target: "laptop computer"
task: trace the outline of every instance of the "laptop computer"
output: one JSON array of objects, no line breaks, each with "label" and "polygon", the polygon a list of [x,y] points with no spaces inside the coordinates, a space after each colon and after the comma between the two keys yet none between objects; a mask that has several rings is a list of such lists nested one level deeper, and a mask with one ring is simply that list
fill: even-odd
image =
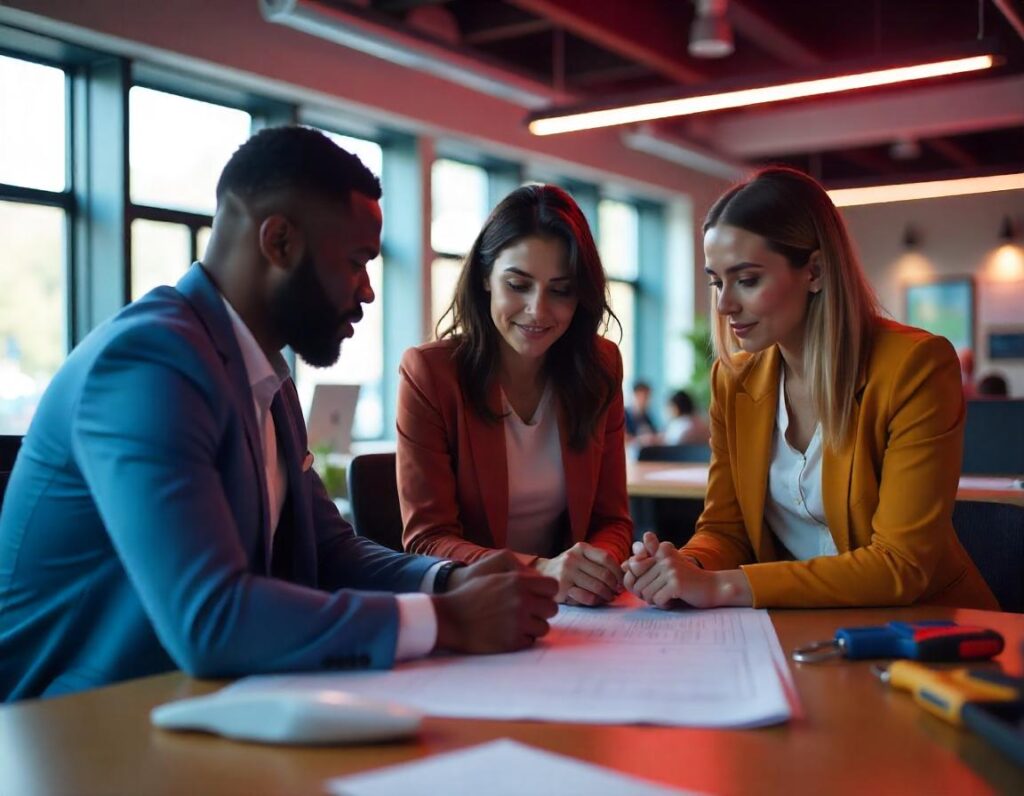
[{"label": "laptop computer", "polygon": [[361,385],[343,384],[316,384],[314,389],[307,422],[308,445],[310,450],[326,449],[334,453],[348,453],[351,447],[353,422]]}]

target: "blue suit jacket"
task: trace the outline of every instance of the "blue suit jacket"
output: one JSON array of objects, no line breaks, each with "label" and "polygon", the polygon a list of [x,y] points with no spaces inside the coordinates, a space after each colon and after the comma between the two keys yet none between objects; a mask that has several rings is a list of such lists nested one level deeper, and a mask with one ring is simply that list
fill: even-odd
[{"label": "blue suit jacket", "polygon": [[180,667],[194,676],[223,677],[276,671],[389,666],[393,663],[398,621],[396,600],[385,591],[415,591],[434,558],[397,554],[358,536],[340,516],[314,471],[302,472],[307,437],[293,383],[286,381],[272,406],[290,485],[272,556],[262,449],[246,369],[221,297],[204,269],[196,264],[175,288],[158,288],[95,330],[73,351],[45,393],[13,469],[0,518],[0,700],[59,694]]}]

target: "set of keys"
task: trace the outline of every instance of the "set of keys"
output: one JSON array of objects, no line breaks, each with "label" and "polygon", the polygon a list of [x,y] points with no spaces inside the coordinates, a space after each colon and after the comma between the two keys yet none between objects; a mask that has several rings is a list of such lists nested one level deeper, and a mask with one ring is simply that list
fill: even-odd
[{"label": "set of keys", "polygon": [[1020,765],[1024,766],[1024,679],[1011,677],[994,670],[967,668],[935,669],[920,662],[960,662],[988,660],[1003,651],[1005,641],[1000,634],[988,628],[960,625],[947,621],[912,623],[892,622],[887,625],[838,629],[833,639],[799,648],[793,652],[793,660],[804,663],[815,663],[837,658],[855,659],[898,658],[890,664],[874,664],[871,672],[882,682],[894,688],[910,692],[918,706],[950,723],[967,728],[979,734]]},{"label": "set of keys", "polygon": [[903,658],[922,661],[947,662],[986,660],[998,655],[1004,649],[1004,640],[1000,634],[987,628],[959,625],[950,621],[924,621],[920,622],[891,622],[885,625],[839,629],[832,640],[818,642],[795,650],[792,655],[795,662],[814,663],[841,657],[852,659],[889,658]]}]

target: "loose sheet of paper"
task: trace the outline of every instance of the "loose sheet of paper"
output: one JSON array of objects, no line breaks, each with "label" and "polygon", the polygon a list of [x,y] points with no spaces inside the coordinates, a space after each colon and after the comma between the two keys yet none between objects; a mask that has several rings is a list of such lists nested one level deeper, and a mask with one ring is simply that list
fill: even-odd
[{"label": "loose sheet of paper", "polygon": [[534,648],[515,653],[489,656],[437,656],[401,664],[391,671],[350,672],[249,677],[229,687],[233,689],[337,689],[411,705],[429,715],[489,719],[527,719],[596,723],[648,723],[679,726],[720,727],[749,727],[783,722],[792,714],[779,674],[787,669],[766,610],[729,608],[699,611],[668,611],[638,606],[627,599],[624,604],[595,609],[561,606],[549,633]]},{"label": "loose sheet of paper", "polygon": [[1018,488],[1015,483],[1015,479],[1007,477],[993,477],[962,475],[959,481],[960,488],[969,489],[989,489],[994,490],[1013,489]]},{"label": "loose sheet of paper", "polygon": [[709,477],[709,467],[688,467],[660,470],[643,475],[642,480],[657,481],[667,481],[698,485],[706,485]]},{"label": "loose sheet of paper", "polygon": [[572,796],[681,796],[686,792],[652,783],[567,757],[543,751],[505,738],[467,749],[433,756],[423,760],[391,766],[376,771],[333,779],[326,783],[327,791],[335,796],[388,796],[399,793],[434,793],[446,796],[518,796],[522,794]]}]

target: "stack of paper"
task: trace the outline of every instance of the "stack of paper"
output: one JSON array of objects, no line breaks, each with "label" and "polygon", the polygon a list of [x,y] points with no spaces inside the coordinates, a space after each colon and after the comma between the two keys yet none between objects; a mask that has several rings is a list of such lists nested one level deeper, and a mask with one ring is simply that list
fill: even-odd
[{"label": "stack of paper", "polygon": [[593,609],[563,606],[552,622],[551,632],[532,649],[510,654],[487,656],[435,656],[384,671],[250,677],[230,688],[340,689],[370,697],[403,703],[435,716],[493,719],[522,719],[598,723],[642,723],[702,727],[752,727],[785,721],[792,714],[782,679],[788,676],[785,659],[766,611],[730,608],[700,611],[667,611],[630,605]]}]

